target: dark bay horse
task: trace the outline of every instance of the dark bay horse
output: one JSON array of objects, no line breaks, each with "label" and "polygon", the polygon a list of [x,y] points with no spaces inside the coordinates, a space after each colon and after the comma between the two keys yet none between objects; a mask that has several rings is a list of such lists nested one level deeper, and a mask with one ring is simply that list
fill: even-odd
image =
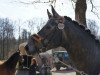
[{"label": "dark bay horse", "polygon": [[10,55],[10,58],[4,62],[5,63],[0,64],[0,75],[15,75],[16,70],[16,66],[18,61],[20,58],[20,53],[19,52],[15,52],[11,57]]},{"label": "dark bay horse", "polygon": [[[61,16],[57,13],[53,7],[52,8],[52,14],[47,10],[48,15],[49,19],[45,26],[38,32],[38,35],[42,37],[42,41],[43,45],[44,46],[48,49],[46,50],[54,48],[61,46],[64,47],[67,51],[76,68],[81,71],[84,71],[86,74],[91,75],[99,75],[100,71],[100,44],[98,40],[97,41],[93,35],[91,35],[90,31],[85,29],[82,25],[80,25],[76,22],[74,21],[70,18],[66,16]],[[29,52],[32,52],[33,50],[33,54],[36,50],[35,47],[36,45],[34,43],[33,38],[30,38],[27,45],[28,45]]]}]

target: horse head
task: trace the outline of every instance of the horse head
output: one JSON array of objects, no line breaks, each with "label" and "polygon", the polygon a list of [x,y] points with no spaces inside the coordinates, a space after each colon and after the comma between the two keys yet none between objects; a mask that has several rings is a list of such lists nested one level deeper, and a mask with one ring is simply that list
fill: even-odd
[{"label": "horse head", "polygon": [[64,43],[64,39],[66,39],[66,35],[61,35],[65,33],[63,32],[62,32],[65,27],[64,25],[65,19],[64,17],[59,15],[55,10],[52,5],[52,13],[54,14],[52,14],[47,10],[48,17],[49,19],[45,26],[36,34],[34,34],[31,36],[30,37],[28,40],[28,43],[26,47],[27,47],[28,54],[29,53],[33,54],[36,53],[37,49],[37,48],[43,50],[41,51],[45,51],[47,49],[51,49],[59,46],[63,46],[62,43]]},{"label": "horse head", "polygon": [[[42,42],[45,48],[46,47],[48,49],[56,48],[57,47],[62,46],[63,47],[66,39],[66,42],[68,42],[67,38],[67,34],[65,34],[65,32],[68,33],[68,29],[65,30],[66,27],[69,28],[66,26],[65,25],[65,24],[67,20],[67,18],[66,20],[64,16],[60,16],[55,10],[52,5],[52,14],[47,10],[48,17],[49,19],[45,26],[38,32],[38,35],[42,37],[42,39],[43,37]],[[69,17],[68,19],[70,19]],[[68,48],[68,45],[67,46]]]}]

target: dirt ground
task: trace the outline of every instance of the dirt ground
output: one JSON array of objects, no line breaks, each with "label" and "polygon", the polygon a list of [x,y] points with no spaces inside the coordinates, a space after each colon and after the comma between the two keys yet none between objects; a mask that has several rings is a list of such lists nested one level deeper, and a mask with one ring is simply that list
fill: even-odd
[{"label": "dirt ground", "polygon": [[67,70],[63,68],[62,68],[58,71],[57,72],[55,68],[53,69],[52,70],[52,75],[77,75],[75,74],[77,73],[72,70]]}]

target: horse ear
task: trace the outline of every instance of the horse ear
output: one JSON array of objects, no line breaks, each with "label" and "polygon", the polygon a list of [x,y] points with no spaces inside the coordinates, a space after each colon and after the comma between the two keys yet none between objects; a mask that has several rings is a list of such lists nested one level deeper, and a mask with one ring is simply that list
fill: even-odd
[{"label": "horse ear", "polygon": [[55,18],[61,17],[60,16],[55,10],[53,6],[51,5],[53,16]]},{"label": "horse ear", "polygon": [[49,19],[53,17],[53,15],[49,12],[48,8],[47,11],[48,17]]}]

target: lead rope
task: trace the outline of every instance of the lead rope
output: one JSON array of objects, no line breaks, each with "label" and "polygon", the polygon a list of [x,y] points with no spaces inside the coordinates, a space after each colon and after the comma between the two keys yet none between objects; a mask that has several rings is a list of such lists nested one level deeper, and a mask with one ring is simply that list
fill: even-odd
[{"label": "lead rope", "polygon": [[54,57],[52,58],[56,60],[56,62],[59,62],[71,69],[80,74],[81,75],[89,75],[83,71],[80,71],[70,65],[67,64],[59,60],[59,58],[55,59]]},{"label": "lead rope", "polygon": [[[59,60],[57,60],[69,68],[73,69],[73,70],[82,75],[89,75],[83,71],[78,70],[75,68],[69,65],[68,65],[65,63]],[[67,37],[65,33],[64,29],[62,29],[62,32],[66,40]]]},{"label": "lead rope", "polygon": [[82,75],[89,75],[84,72],[85,71],[80,71],[73,67],[67,64],[66,64],[63,62],[59,60],[59,62],[60,62],[69,68],[70,68],[79,73]]}]

